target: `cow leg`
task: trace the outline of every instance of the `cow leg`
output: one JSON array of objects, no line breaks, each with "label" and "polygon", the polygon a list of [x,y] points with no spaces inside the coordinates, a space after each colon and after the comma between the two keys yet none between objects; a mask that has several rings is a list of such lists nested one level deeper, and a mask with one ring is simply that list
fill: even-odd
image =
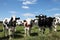
[{"label": "cow leg", "polygon": [[8,36],[8,29],[6,29],[5,34],[5,36]]},{"label": "cow leg", "polygon": [[8,36],[8,28],[7,30],[4,26],[3,31],[4,29],[4,36]]},{"label": "cow leg", "polygon": [[42,31],[41,27],[39,25],[39,29],[38,34],[40,37],[40,34]]},{"label": "cow leg", "polygon": [[30,28],[29,27],[25,27],[25,36],[29,35],[28,36],[30,35]]},{"label": "cow leg", "polygon": [[39,27],[39,32],[38,32],[40,36],[40,32],[42,36],[43,33],[44,34],[45,29],[42,25],[42,27]]},{"label": "cow leg", "polygon": [[49,31],[51,34],[52,31],[52,27],[50,25],[49,27]]},{"label": "cow leg", "polygon": [[54,31],[57,31],[56,29],[57,27],[57,25],[54,26]]},{"label": "cow leg", "polygon": [[16,27],[14,27],[14,31],[16,32]]},{"label": "cow leg", "polygon": [[42,26],[42,32],[44,35],[45,31],[45,26]]},{"label": "cow leg", "polygon": [[27,30],[27,35],[30,36],[30,27],[28,27]]},{"label": "cow leg", "polygon": [[45,32],[45,28],[43,28],[43,35]]},{"label": "cow leg", "polygon": [[25,32],[25,36],[27,36],[27,27],[24,28]]},{"label": "cow leg", "polygon": [[10,28],[13,30],[11,30],[12,34],[11,34],[14,38],[15,28],[15,27]]},{"label": "cow leg", "polygon": [[6,32],[5,28],[6,27],[3,27],[4,37],[5,35],[5,30]]},{"label": "cow leg", "polygon": [[40,26],[39,29],[40,33],[42,30],[42,28]]},{"label": "cow leg", "polygon": [[12,32],[10,27],[8,31],[9,33],[9,39],[13,38],[12,37]]},{"label": "cow leg", "polygon": [[7,36],[6,29],[4,29],[4,36]]},{"label": "cow leg", "polygon": [[7,26],[3,25],[3,28],[4,36],[6,36],[6,28],[5,27]]},{"label": "cow leg", "polygon": [[29,27],[29,36],[31,32],[31,27]]}]

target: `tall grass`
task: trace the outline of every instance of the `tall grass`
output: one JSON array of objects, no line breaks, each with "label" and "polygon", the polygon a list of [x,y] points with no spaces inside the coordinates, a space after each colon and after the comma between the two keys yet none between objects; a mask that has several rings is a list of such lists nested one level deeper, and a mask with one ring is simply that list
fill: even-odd
[{"label": "tall grass", "polygon": [[[15,32],[15,37],[14,38],[12,38],[13,40],[60,40],[60,26],[57,27],[57,30],[58,30],[57,32],[52,31],[51,33],[49,33],[49,29],[47,27],[45,32],[45,34],[41,34],[41,32],[39,31],[38,26],[35,25],[32,27],[32,29],[31,29],[31,36],[26,36],[26,37],[24,36],[24,26],[18,26],[16,28],[17,31]],[[4,34],[2,30],[3,30],[3,27],[2,24],[0,24],[0,29],[1,31],[0,31],[0,39],[2,40],[3,39],[3,40],[8,38],[4,38]],[[3,38],[4,38],[4,39]]]}]

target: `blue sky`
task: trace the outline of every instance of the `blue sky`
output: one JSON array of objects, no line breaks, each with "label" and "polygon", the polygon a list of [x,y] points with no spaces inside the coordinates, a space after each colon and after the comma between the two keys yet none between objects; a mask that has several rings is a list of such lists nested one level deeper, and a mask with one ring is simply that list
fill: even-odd
[{"label": "blue sky", "polygon": [[44,14],[48,16],[60,15],[60,0],[0,0],[0,20],[3,20],[5,18],[9,18],[13,15],[17,15],[16,16],[21,18],[22,19],[26,19],[27,17],[34,18],[36,16],[34,15]]}]

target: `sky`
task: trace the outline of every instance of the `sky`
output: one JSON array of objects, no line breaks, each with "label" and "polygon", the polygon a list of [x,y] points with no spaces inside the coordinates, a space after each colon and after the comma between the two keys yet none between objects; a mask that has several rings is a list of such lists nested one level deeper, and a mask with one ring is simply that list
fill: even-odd
[{"label": "sky", "polygon": [[60,0],[0,0],[0,20],[3,20],[5,18],[9,18],[14,15],[17,17],[21,17],[19,18],[23,20],[29,17],[30,18],[35,18],[36,15],[43,14],[49,16],[56,16],[56,15],[60,16]]}]

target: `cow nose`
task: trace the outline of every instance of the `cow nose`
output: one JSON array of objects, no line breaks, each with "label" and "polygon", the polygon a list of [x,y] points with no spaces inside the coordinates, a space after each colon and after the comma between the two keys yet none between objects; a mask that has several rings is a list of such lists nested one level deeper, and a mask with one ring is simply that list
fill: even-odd
[{"label": "cow nose", "polygon": [[58,21],[58,23],[59,23],[59,22]]}]

